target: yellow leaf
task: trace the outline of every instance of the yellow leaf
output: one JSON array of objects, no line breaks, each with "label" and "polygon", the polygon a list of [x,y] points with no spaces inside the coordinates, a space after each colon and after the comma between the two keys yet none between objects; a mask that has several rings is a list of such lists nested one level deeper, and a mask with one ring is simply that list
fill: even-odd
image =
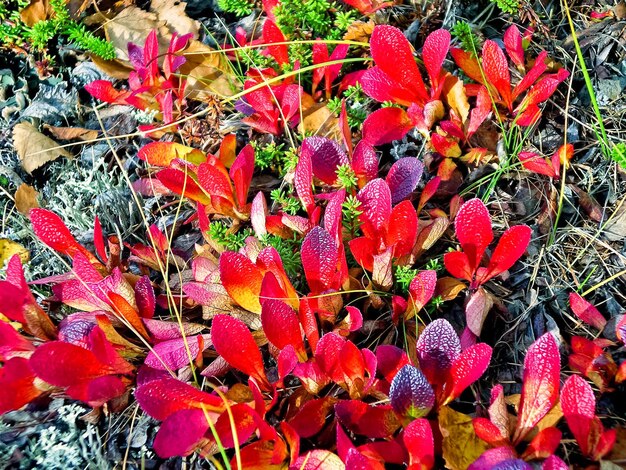
[{"label": "yellow leaf", "polygon": [[464,470],[480,456],[484,451],[488,449],[488,445],[478,437],[475,433],[471,417],[453,410],[445,405],[439,412],[439,424],[442,436],[443,436],[442,449],[443,456],[446,462],[446,468],[453,470]]},{"label": "yellow leaf", "polygon": [[356,21],[349,25],[343,39],[358,42],[369,43],[369,40],[375,26],[375,23],[371,20],[367,22]]},{"label": "yellow leaf", "polygon": [[449,106],[457,115],[463,124],[467,121],[469,114],[470,106],[465,92],[465,88],[463,82],[455,76],[450,75],[445,79],[444,90],[444,95]]},{"label": "yellow leaf", "polygon": [[15,194],[15,204],[18,211],[24,215],[28,215],[30,209],[39,207],[37,200],[38,192],[32,187],[24,183],[22,183],[18,188]]},{"label": "yellow leaf", "polygon": [[8,239],[0,239],[0,267],[3,267],[5,264],[13,255],[18,254],[22,262],[25,263],[29,261],[29,254],[28,250],[18,243]]},{"label": "yellow leaf", "polygon": [[30,174],[36,169],[48,162],[55,160],[61,156],[71,158],[71,154],[65,149],[60,147],[58,143],[39,132],[33,125],[27,122],[23,122],[18,124],[14,127],[13,134],[14,147],[21,161],[23,169]]}]

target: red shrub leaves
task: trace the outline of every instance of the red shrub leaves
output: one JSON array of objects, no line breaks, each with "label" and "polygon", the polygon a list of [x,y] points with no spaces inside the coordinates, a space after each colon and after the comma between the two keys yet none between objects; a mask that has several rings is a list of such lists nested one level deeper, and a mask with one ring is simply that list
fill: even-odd
[{"label": "red shrub leaves", "polygon": [[573,313],[583,322],[594,327],[599,330],[602,331],[606,325],[607,321],[597,309],[590,303],[581,297],[578,293],[572,292],[569,296],[570,307]]},{"label": "red shrub leaves", "polygon": [[583,454],[592,460],[597,461],[610,452],[615,442],[616,436],[616,430],[605,430],[599,419],[595,414],[595,407],[596,403],[593,391],[588,383],[580,377],[575,375],[569,377],[566,381],[561,392],[561,405],[567,424],[578,443]]},{"label": "red shrub leaves", "polygon": [[211,331],[211,338],[216,351],[228,364],[235,368],[256,379],[263,388],[267,389],[271,388],[265,373],[262,355],[254,339],[247,326],[241,321],[226,315],[217,315],[213,320]]},{"label": "red shrub leaves", "polygon": [[560,367],[560,356],[557,343],[552,333],[546,333],[531,345],[528,349],[524,363],[523,383],[516,430],[512,439],[514,443],[519,443],[552,408],[558,400]]},{"label": "red shrub leaves", "polygon": [[531,229],[526,225],[512,227],[505,231],[494,251],[487,268],[480,267],[481,261],[486,250],[493,239],[490,216],[486,207],[479,199],[473,199],[463,204],[455,220],[455,232],[463,251],[444,254],[444,263],[448,271],[455,276],[468,280],[470,284],[470,289],[476,289],[489,280],[507,270],[523,255],[530,241]]}]

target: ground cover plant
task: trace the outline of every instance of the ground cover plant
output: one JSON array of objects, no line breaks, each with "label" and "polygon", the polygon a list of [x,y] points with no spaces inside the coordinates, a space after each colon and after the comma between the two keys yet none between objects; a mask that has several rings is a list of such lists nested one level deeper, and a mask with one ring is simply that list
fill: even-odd
[{"label": "ground cover plant", "polygon": [[[72,52],[44,50],[60,26],[35,51],[9,45],[1,57],[13,64],[39,58],[33,76],[7,76],[1,131],[11,137],[0,176],[3,198],[0,299],[0,460],[6,468],[55,468],[57,456],[65,452],[64,468],[84,468],[90,461],[113,468],[328,469],[513,469],[620,468],[626,461],[626,408],[621,398],[626,388],[624,263],[626,213],[623,112],[626,64],[623,5],[493,2],[480,5],[357,1],[325,2],[223,0],[210,6],[165,0],[66,4],[36,0],[0,10],[12,28],[34,16],[53,25],[65,20],[115,56],[81,51],[60,36]],[[586,37],[599,31],[614,39],[597,51]],[[91,459],[80,440],[81,430],[95,448]],[[50,77],[56,66],[69,82]],[[28,95],[33,82],[40,83],[36,96]]]}]

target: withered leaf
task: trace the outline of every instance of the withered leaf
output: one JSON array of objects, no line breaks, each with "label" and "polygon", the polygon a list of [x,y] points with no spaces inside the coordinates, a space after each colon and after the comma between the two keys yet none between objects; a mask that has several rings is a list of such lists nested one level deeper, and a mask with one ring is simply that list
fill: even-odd
[{"label": "withered leaf", "polygon": [[24,215],[28,215],[30,209],[39,207],[37,200],[38,192],[32,187],[24,183],[22,183],[18,188],[14,196],[15,200],[15,204],[18,211]]},{"label": "withered leaf", "polygon": [[76,140],[87,141],[95,139],[98,137],[98,131],[83,128],[75,127],[59,127],[47,125],[44,127],[56,138],[60,140]]},{"label": "withered leaf", "polygon": [[28,250],[18,243],[8,239],[0,239],[0,268],[4,266],[5,264],[13,255],[18,254],[22,262],[25,263],[29,261],[29,254]]},{"label": "withered leaf", "polygon": [[439,426],[443,437],[442,448],[443,456],[446,462],[446,468],[453,470],[464,470],[480,456],[489,446],[478,437],[475,433],[471,417],[453,410],[445,405],[439,412]]},{"label": "withered leaf", "polygon": [[14,146],[25,171],[30,174],[36,169],[48,162],[55,160],[61,156],[71,158],[71,154],[65,149],[60,147],[58,143],[41,133],[31,124],[27,122],[18,123],[14,128],[13,135]]}]

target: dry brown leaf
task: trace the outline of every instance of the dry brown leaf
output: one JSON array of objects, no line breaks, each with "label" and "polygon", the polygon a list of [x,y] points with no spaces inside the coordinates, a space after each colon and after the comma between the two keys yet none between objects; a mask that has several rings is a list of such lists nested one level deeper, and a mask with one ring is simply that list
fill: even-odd
[{"label": "dry brown leaf", "polygon": [[376,24],[371,20],[367,22],[357,21],[353,22],[348,28],[343,38],[345,40],[349,40],[359,42],[368,43],[374,28]]},{"label": "dry brown leaf", "polygon": [[576,193],[579,199],[579,204],[585,211],[592,220],[598,223],[602,221],[603,215],[603,210],[601,205],[589,194],[581,189],[577,186],[573,184],[567,185]]},{"label": "dry brown leaf", "polygon": [[439,426],[443,437],[442,448],[443,456],[446,462],[446,468],[453,470],[464,470],[479,457],[483,452],[487,450],[488,445],[475,434],[474,428],[471,417],[453,410],[445,405],[439,412]]},{"label": "dry brown leaf", "polygon": [[[103,15],[101,20],[107,40],[112,43],[116,50],[116,55],[118,59],[128,61],[127,46],[129,42],[143,46],[148,35],[153,30],[161,26],[155,13],[145,11],[137,7],[132,6],[124,9],[116,16],[109,20]],[[167,50],[167,44],[160,43],[160,49]]]},{"label": "dry brown leaf", "polygon": [[341,142],[341,133],[338,124],[338,119],[336,115],[332,113],[325,103],[313,103],[310,107],[305,106],[305,100],[303,97],[303,107],[302,120],[297,128],[300,133],[307,133],[307,135],[317,135],[326,137]]},{"label": "dry brown leaf", "polygon": [[197,38],[200,26],[198,22],[189,18],[185,12],[186,3],[178,0],[152,0],[149,10],[157,15],[159,21],[163,21],[170,32],[176,32],[181,35],[191,33]]},{"label": "dry brown leaf", "polygon": [[216,94],[220,96],[232,96],[241,86],[237,80],[230,63],[223,54],[198,41],[194,40],[190,42],[184,51],[186,62],[180,67],[179,71],[187,80],[185,91],[188,97],[202,101],[209,94]]},{"label": "dry brown leaf", "polygon": [[459,280],[455,278],[449,277],[444,277],[437,280],[435,295],[440,296],[445,301],[454,300],[457,296],[461,292],[468,287],[465,284]]},{"label": "dry brown leaf", "polygon": [[15,200],[15,204],[18,211],[24,215],[28,215],[30,209],[39,207],[37,200],[38,192],[32,187],[24,183],[22,183],[18,188],[14,196]]},{"label": "dry brown leaf", "polygon": [[29,5],[20,12],[20,17],[26,26],[31,27],[37,23],[48,19],[53,15],[53,10],[48,0],[31,0]]},{"label": "dry brown leaf", "polygon": [[39,132],[33,125],[27,122],[23,122],[18,124],[14,127],[13,134],[14,147],[20,158],[23,167],[26,172],[30,174],[36,169],[48,162],[55,160],[61,156],[71,158],[71,154],[65,149],[60,147],[58,143]]},{"label": "dry brown leaf", "polygon": [[67,127],[60,127],[45,125],[45,128],[56,138],[60,140],[76,140],[87,141],[95,139],[98,137],[98,131],[83,128]]},{"label": "dry brown leaf", "polygon": [[103,72],[107,75],[113,78],[123,80],[128,79],[130,72],[134,70],[128,63],[117,59],[113,60],[105,60],[94,54],[90,54],[90,58],[93,63]]},{"label": "dry brown leaf", "polygon": [[18,243],[8,239],[0,239],[0,268],[2,268],[5,264],[13,255],[18,254],[23,264],[29,261],[29,254],[28,250]]}]

